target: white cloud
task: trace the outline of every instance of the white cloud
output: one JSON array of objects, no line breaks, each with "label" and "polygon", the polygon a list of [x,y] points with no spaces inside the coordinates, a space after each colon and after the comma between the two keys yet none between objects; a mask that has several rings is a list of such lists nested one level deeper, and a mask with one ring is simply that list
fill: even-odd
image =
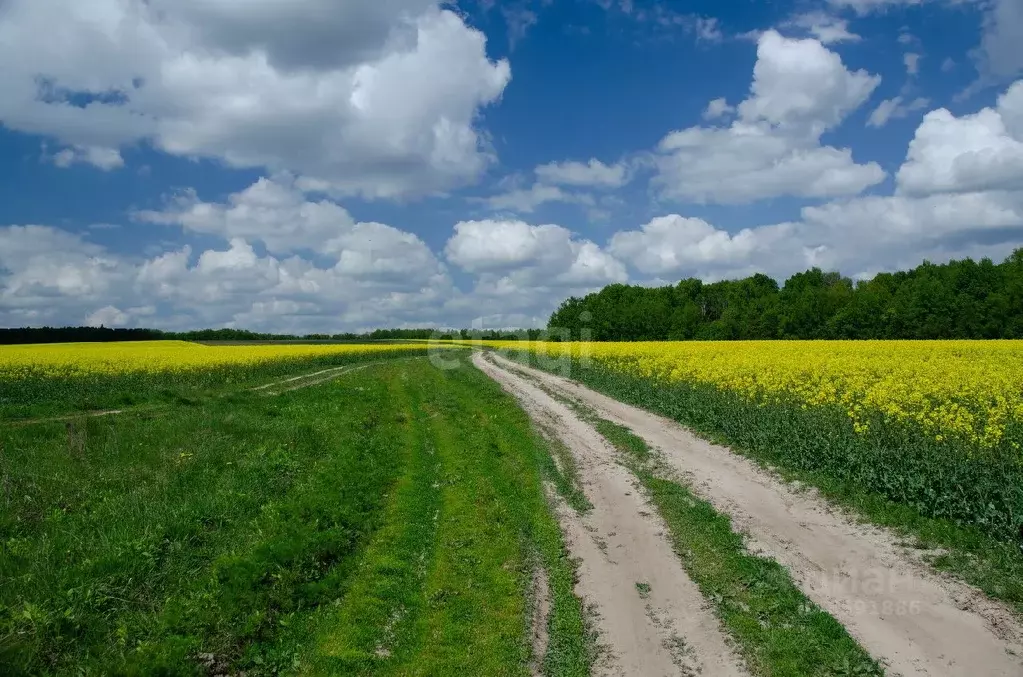
[{"label": "white cloud", "polygon": [[[935,195],[919,198],[904,196],[882,197],[866,197],[803,208],[804,221],[816,228],[826,228],[833,236],[840,235],[841,241],[868,240],[875,246],[885,246],[895,243],[902,245],[922,239],[940,240],[950,235],[961,234],[973,230],[984,230],[1023,226],[1023,212],[1018,197],[1007,193],[965,193],[956,195]],[[860,242],[856,248],[862,250],[864,243]]]},{"label": "white cloud", "polygon": [[150,0],[156,8],[179,21],[196,42],[209,48],[244,57],[255,48],[264,50],[273,66],[285,69],[317,68],[324,70],[355,65],[384,56],[390,44],[415,40],[415,19],[435,5],[434,0],[379,0],[375,2],[352,2],[338,3],[331,0],[262,0],[256,4],[226,0]]},{"label": "white cloud", "polygon": [[[453,294],[452,282],[433,255],[403,258],[404,269],[398,272],[390,254],[375,251],[360,234],[354,233],[354,240],[334,256],[336,263],[325,268],[299,257],[280,258],[258,255],[250,244],[239,238],[233,239],[226,250],[215,249],[202,252],[193,265],[191,248],[169,252],[143,263],[136,271],[136,290],[147,297],[155,296],[171,307],[184,326],[235,325],[291,331],[339,331],[352,328],[425,322],[435,317],[442,301]],[[389,228],[388,237],[403,237]],[[415,248],[414,236],[404,237]]]},{"label": "white cloud", "polygon": [[596,159],[591,159],[586,163],[572,161],[551,163],[537,167],[534,174],[544,183],[577,186],[617,188],[626,184],[629,178],[627,167],[622,163],[607,165]]},{"label": "white cloud", "polygon": [[485,198],[469,198],[470,202],[482,203],[495,212],[509,211],[528,215],[542,205],[557,202],[580,205],[587,208],[592,217],[603,218],[604,212],[598,208],[597,200],[589,193],[565,188],[615,189],[626,185],[632,178],[631,168],[623,161],[609,166],[594,158],[585,163],[576,161],[554,162],[538,166],[534,170],[537,181],[527,188],[521,187],[523,177],[519,175],[510,175],[497,184],[504,191]]},{"label": "white cloud", "polygon": [[767,31],[760,40],[750,97],[739,105],[740,116],[746,123],[763,122],[781,130],[801,135],[816,136],[837,125],[850,113],[866,101],[880,82],[880,77],[871,75],[862,70],[850,71],[845,68],[838,54],[827,49],[819,41],[786,39],[774,31]]},{"label": "white cloud", "polygon": [[987,77],[1004,81],[1023,73],[1023,4],[1016,0],[992,0],[985,16],[981,42],[976,54],[981,70]]},{"label": "white cloud", "polygon": [[825,12],[817,11],[797,15],[782,25],[786,28],[795,28],[804,30],[826,45],[844,42],[858,42],[863,39],[860,35],[850,32],[848,26],[850,22]]},{"label": "white cloud", "polygon": [[884,179],[884,171],[875,163],[861,165],[855,164],[850,150],[799,144],[757,126],[734,126],[730,129],[716,130],[697,129],[674,133],[661,142],[658,164],[661,174],[655,178],[665,197],[702,203],[740,204],[783,195],[818,198],[858,193]]},{"label": "white cloud", "polygon": [[616,232],[610,243],[609,252],[630,263],[643,273],[656,276],[689,275],[701,273],[713,275],[712,271],[732,268],[743,265],[758,255],[763,259],[777,242],[784,239],[794,227],[789,224],[743,230],[733,235],[700,219],[673,214],[655,218],[637,231]]},{"label": "white cloud", "polygon": [[1023,230],[1023,197],[1018,193],[973,193],[922,197],[859,197],[804,208],[801,221],[750,227],[733,233],[696,218],[688,218],[675,214],[656,218],[637,230],[616,233],[607,251],[630,265],[644,277],[669,281],[691,276],[712,280],[739,277],[762,271],[780,280],[814,265],[856,277],[915,266],[926,258],[937,263],[954,258],[989,256],[1000,261],[1018,247]]},{"label": "white cloud", "polygon": [[533,226],[518,220],[502,221],[487,220],[461,222],[455,225],[453,235],[446,245],[447,259],[464,270],[471,272],[490,272],[518,267],[529,262],[539,261],[546,257],[562,260],[572,237],[570,232],[558,225],[545,225]]},{"label": "white cloud", "polygon": [[735,107],[728,104],[726,98],[719,98],[710,101],[703,114],[704,120],[716,120],[730,115],[735,112]]},{"label": "white cloud", "polygon": [[113,306],[106,306],[87,316],[85,326],[96,327],[104,326],[109,327],[122,327],[127,325],[131,321],[128,314]]},{"label": "white cloud", "polygon": [[[596,244],[556,225],[533,226],[519,221],[462,222],[456,225],[446,251],[449,261],[466,272],[471,288],[463,292],[454,284],[446,266],[417,235],[380,223],[343,223],[312,256],[280,251],[263,253],[252,243],[263,238],[276,217],[287,221],[302,210],[279,197],[263,200],[267,213],[259,215],[259,229],[237,230],[229,213],[253,197],[244,190],[223,204],[206,205],[216,227],[200,231],[226,238],[225,244],[201,249],[186,245],[142,258],[116,254],[77,235],[47,226],[0,226],[0,325],[88,324],[112,326],[153,326],[176,329],[212,326],[233,326],[281,332],[332,332],[388,326],[435,325],[469,326],[475,317],[488,316],[491,326],[541,323],[564,297],[628,279],[625,265]],[[273,192],[273,182],[261,182],[251,192]]]},{"label": "white cloud", "polygon": [[919,66],[922,56],[917,53],[906,53],[903,57],[904,64],[906,68],[908,75],[913,76],[917,75],[919,72]]},{"label": "white cloud", "polygon": [[908,6],[920,5],[933,0],[828,0],[828,4],[835,7],[852,9],[862,16],[875,11],[883,10],[889,7]]},{"label": "white cloud", "polygon": [[82,309],[93,303],[95,309],[108,304],[100,302],[112,297],[130,281],[130,277],[116,256],[111,256],[102,248],[82,240],[76,235],[46,226],[29,225],[0,228],[0,324],[7,326],[58,324],[80,324],[86,320]]},{"label": "white cloud", "polygon": [[544,319],[566,296],[590,292],[612,282],[625,282],[628,278],[625,266],[613,256],[591,241],[577,238],[572,232],[558,225],[549,224],[536,226],[517,220],[499,221],[487,220],[461,222],[455,225],[454,232],[445,249],[447,259],[454,265],[477,276],[472,293],[449,304],[449,310],[464,312],[468,309],[477,314],[480,308],[500,309],[501,313],[540,316]]},{"label": "white cloud", "polygon": [[698,39],[709,42],[720,42],[724,36],[717,18],[710,18],[696,17],[693,24],[694,30]]},{"label": "white cloud", "polygon": [[877,128],[885,126],[890,120],[905,118],[912,112],[924,109],[930,105],[930,100],[922,97],[917,98],[910,102],[906,103],[901,95],[893,98],[882,101],[871,114],[867,122],[868,126]]},{"label": "white cloud", "polygon": [[71,147],[116,149],[145,140],[174,155],[215,157],[235,166],[288,170],[328,184],[337,192],[382,197],[438,191],[478,178],[493,159],[484,135],[476,128],[478,109],[498,99],[510,78],[509,64],[487,60],[484,35],[466,25],[459,16],[424,0],[354,0],[341,6],[327,0],[268,1],[255,8],[230,0],[153,0],[100,0],[69,4],[60,0],[7,0],[0,29],[0,121],[14,130],[50,136]]},{"label": "white cloud", "polygon": [[1004,259],[1023,241],[1023,110],[1023,81],[1014,85],[999,98],[997,107],[956,118],[947,111],[934,111],[922,121],[898,177],[897,195],[854,197],[803,207],[800,221],[727,230],[700,219],[674,215],[656,218],[638,229],[613,235],[607,251],[643,275],[666,281],[692,275],[711,280],[765,272],[780,279],[813,265],[858,277],[915,266],[925,259],[937,262],[966,257]]},{"label": "white cloud", "polygon": [[592,206],[596,203],[589,194],[566,191],[557,186],[546,185],[541,183],[536,183],[527,189],[514,189],[485,198],[470,198],[471,201],[482,202],[491,210],[500,211],[509,210],[524,213],[531,213],[538,207],[544,204],[555,202],[572,203]]},{"label": "white cloud", "polygon": [[727,128],[695,127],[671,133],[660,142],[654,160],[658,172],[653,181],[663,197],[682,201],[740,203],[784,195],[826,197],[855,194],[883,180],[885,173],[876,163],[856,164],[850,150],[819,145],[822,133],[837,126],[849,113],[864,104],[881,79],[862,71],[848,72],[838,56],[815,40],[788,40],[772,30],[761,35],[750,96],[738,106],[738,118]]},{"label": "white cloud", "polygon": [[502,7],[502,12],[507,26],[509,45],[513,49],[517,43],[524,38],[528,30],[537,23],[538,17],[536,13],[531,10],[524,7]]},{"label": "white cloud", "polygon": [[[1017,0],[828,0],[829,5],[837,9],[851,9],[861,16],[894,8],[943,3],[948,6],[966,5],[976,7],[983,11],[982,28],[979,46],[971,53],[983,77],[981,84],[1008,81],[1023,73],[1023,4]],[[971,92],[976,91],[976,86],[966,91]]]},{"label": "white cloud", "polygon": [[55,165],[62,168],[68,168],[77,163],[89,164],[104,171],[110,171],[123,167],[124,161],[119,151],[115,149],[96,147],[83,147],[77,146],[64,149],[56,153],[52,159]]},{"label": "white cloud", "polygon": [[907,158],[897,175],[898,192],[908,195],[926,195],[943,192],[968,192],[1013,189],[1023,189],[1023,80],[1016,83],[999,98],[997,107],[984,109],[975,114],[957,117],[945,109],[934,110],[925,117],[909,147]]},{"label": "white cloud", "polygon": [[206,262],[200,257],[199,269],[216,265],[223,259],[234,262],[252,259],[254,254],[249,242],[262,242],[271,254],[288,254],[303,250],[338,259],[335,268],[337,273],[362,279],[386,278],[395,284],[420,284],[443,272],[429,248],[416,235],[379,223],[356,223],[343,207],[329,200],[309,201],[285,174],[270,179],[262,178],[248,188],[229,197],[226,203],[203,203],[192,190],[174,200],[166,211],[143,211],[133,215],[138,221],[168,225],[179,225],[186,230],[218,236],[233,243],[227,252],[208,252],[210,259]]},{"label": "white cloud", "polygon": [[280,175],[272,179],[262,178],[244,190],[230,196],[225,204],[202,202],[192,190],[175,197],[164,211],[142,211],[133,215],[138,221],[168,225],[179,225],[187,230],[220,236],[226,240],[237,238],[252,241],[261,240],[272,253],[286,253],[301,249],[323,249],[327,243],[354,228],[354,220],[343,207],[328,200],[309,202],[288,175]]}]

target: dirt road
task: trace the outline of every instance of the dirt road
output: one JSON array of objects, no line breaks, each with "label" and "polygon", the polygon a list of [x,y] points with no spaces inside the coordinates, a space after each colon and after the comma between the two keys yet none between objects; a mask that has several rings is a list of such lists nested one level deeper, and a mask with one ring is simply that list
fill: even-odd
[{"label": "dirt road", "polygon": [[[536,384],[587,405],[602,417],[627,427],[664,455],[665,460],[720,512],[730,515],[736,527],[749,536],[752,547],[784,565],[807,596],[838,619],[868,652],[887,666],[890,674],[944,676],[1023,676],[1023,629],[1016,616],[972,587],[938,576],[901,547],[894,535],[855,523],[811,493],[797,491],[741,456],[697,438],[676,423],[589,390],[572,381],[514,363],[498,355],[476,356],[477,365],[514,392],[534,417],[554,416],[577,454],[614,466],[606,451],[597,453],[596,433]],[[630,511],[637,504],[636,492],[625,498],[619,493],[595,494],[604,502],[628,501]],[[618,544],[631,537],[626,532],[617,531]],[[601,478],[624,471],[603,469]],[[596,503],[589,486],[586,495]],[[693,585],[687,581],[679,586],[689,589]],[[691,596],[684,603],[694,606]]]},{"label": "dirt road", "polygon": [[666,527],[637,488],[632,475],[615,461],[615,450],[566,406],[526,380],[492,364],[477,353],[473,362],[515,396],[538,424],[556,434],[575,456],[581,485],[593,508],[582,516],[561,501],[556,508],[570,554],[579,560],[577,592],[592,611],[603,650],[595,672],[605,675],[697,675],[719,677],[747,674],[743,666],[726,642],[719,623],[680,564],[665,535]]}]

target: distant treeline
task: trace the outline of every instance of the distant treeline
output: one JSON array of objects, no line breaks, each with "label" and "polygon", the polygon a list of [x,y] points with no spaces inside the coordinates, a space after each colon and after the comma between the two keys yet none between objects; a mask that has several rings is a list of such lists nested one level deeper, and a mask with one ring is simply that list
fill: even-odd
[{"label": "distant treeline", "polygon": [[47,343],[176,340],[203,342],[310,341],[416,340],[436,338],[445,339],[537,339],[542,335],[542,330],[483,330],[381,329],[366,333],[314,334],[298,335],[258,333],[245,330],[231,329],[209,329],[185,332],[168,332],[152,329],[129,329],[97,327],[30,328],[0,329],[0,344],[24,344]]},{"label": "distant treeline", "polygon": [[775,280],[761,273],[745,279],[705,284],[697,279],[686,279],[673,286],[653,288],[616,284],[582,298],[570,298],[551,316],[548,327],[553,335],[602,341],[788,339],[1023,339],[1023,249],[1019,249],[999,265],[986,258],[978,262],[969,259],[937,265],[926,262],[911,271],[878,274],[874,279],[859,282],[816,268],[792,276],[780,287]]}]

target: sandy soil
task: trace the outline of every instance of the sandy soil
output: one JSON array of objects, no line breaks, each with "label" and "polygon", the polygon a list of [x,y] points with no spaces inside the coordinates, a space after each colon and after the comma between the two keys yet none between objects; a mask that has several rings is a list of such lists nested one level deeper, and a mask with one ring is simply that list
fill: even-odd
[{"label": "sandy soil", "polygon": [[592,614],[602,650],[595,672],[602,675],[700,675],[708,677],[746,675],[745,669],[726,640],[719,623],[696,586],[687,575],[667,539],[665,525],[637,487],[633,476],[615,461],[616,451],[590,426],[582,422],[573,411],[525,379],[475,356],[473,362],[515,396],[539,424],[554,431],[575,456],[581,486],[594,508],[581,516],[555,497],[557,513],[570,554],[579,560],[577,591]]},{"label": "sandy soil", "polygon": [[543,665],[549,644],[548,625],[552,608],[551,593],[547,571],[540,562],[537,562],[533,576],[531,588],[532,602],[531,631],[532,659],[530,667],[532,676],[539,677],[543,674]]},{"label": "sandy soil", "polygon": [[743,457],[698,438],[674,422],[591,391],[570,380],[525,367],[494,354],[492,359],[503,367],[519,371],[554,391],[586,404],[602,417],[627,427],[664,455],[664,459],[704,498],[732,517],[735,527],[749,536],[751,547],[785,565],[807,596],[838,619],[869,653],[887,665],[891,674],[945,676],[1023,676],[1023,627],[1016,616],[972,587],[934,572],[887,531],[855,523],[812,492],[798,491]]},{"label": "sandy soil", "polygon": [[311,378],[325,374],[341,371],[348,369],[351,365],[344,365],[339,367],[331,368],[319,371],[313,373],[305,374],[251,388],[252,391],[259,391],[293,383],[293,382]]}]

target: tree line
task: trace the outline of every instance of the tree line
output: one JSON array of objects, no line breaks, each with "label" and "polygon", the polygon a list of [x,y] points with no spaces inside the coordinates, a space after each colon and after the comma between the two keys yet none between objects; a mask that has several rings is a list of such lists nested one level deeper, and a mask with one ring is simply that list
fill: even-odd
[{"label": "tree line", "polygon": [[912,270],[879,274],[871,279],[855,282],[837,272],[825,272],[817,267],[791,276],[782,286],[765,274],[707,284],[691,277],[671,286],[653,288],[616,284],[582,298],[570,297],[552,315],[547,326],[552,337],[606,341],[680,340],[852,339],[1023,339],[1023,247],[998,265],[989,260],[955,260],[942,265],[925,262]]},{"label": "tree line", "polygon": [[379,329],[365,333],[309,334],[304,335],[260,333],[246,330],[226,328],[176,332],[142,328],[110,328],[102,327],[89,327],[0,328],[0,345],[50,343],[177,340],[197,342],[260,342],[267,341],[288,342],[334,342],[424,340],[432,339],[537,340],[545,333],[540,329],[521,330],[483,330],[477,329],[443,330],[427,328],[411,329]]},{"label": "tree line", "polygon": [[434,339],[575,340],[621,341],[666,340],[865,339],[1023,339],[1023,247],[999,264],[968,259],[941,264],[924,263],[912,270],[878,274],[873,279],[854,282],[838,273],[815,268],[793,275],[782,285],[762,273],[744,279],[707,283],[689,277],[672,286],[650,287],[616,284],[582,298],[570,297],[551,315],[547,330],[444,329],[379,329],[372,332],[298,335],[262,333],[228,328],[173,332],[142,328],[70,327],[0,329],[0,344],[168,340],[207,342],[416,340]]}]

